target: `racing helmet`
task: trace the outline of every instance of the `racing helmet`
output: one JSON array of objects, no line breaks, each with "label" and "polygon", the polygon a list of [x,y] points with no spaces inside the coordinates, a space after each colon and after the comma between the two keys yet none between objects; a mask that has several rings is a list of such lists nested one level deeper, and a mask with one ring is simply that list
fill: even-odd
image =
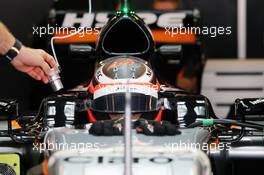
[{"label": "racing helmet", "polygon": [[93,78],[88,87],[88,91],[93,95],[92,99],[91,108],[93,111],[113,114],[121,114],[125,112],[125,95],[127,91],[131,94],[131,109],[132,113],[139,113],[153,111],[157,111],[158,92],[160,88],[159,82],[157,80],[148,62],[139,58],[131,56],[115,56],[117,57],[112,57],[100,62],[96,70]]}]

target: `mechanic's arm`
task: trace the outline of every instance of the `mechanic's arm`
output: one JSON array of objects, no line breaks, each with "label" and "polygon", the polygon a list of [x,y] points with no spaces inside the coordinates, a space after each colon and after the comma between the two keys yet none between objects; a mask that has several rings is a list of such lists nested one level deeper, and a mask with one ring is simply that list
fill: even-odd
[{"label": "mechanic's arm", "polygon": [[[48,83],[48,77],[51,73],[51,68],[56,67],[58,66],[54,60],[54,58],[44,51],[40,49],[34,49],[26,47],[22,45],[22,46],[18,54],[12,59],[11,63],[15,68],[16,69],[27,74],[33,78],[37,80],[41,80],[45,83]],[[3,23],[2,24],[0,20],[0,55],[6,55],[10,49],[11,48],[13,47],[16,40],[14,36],[10,33]]]}]

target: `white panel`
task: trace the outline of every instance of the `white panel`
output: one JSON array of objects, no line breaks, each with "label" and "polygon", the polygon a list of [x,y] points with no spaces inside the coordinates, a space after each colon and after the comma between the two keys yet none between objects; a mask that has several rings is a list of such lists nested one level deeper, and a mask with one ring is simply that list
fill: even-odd
[{"label": "white panel", "polygon": [[209,98],[209,99],[213,104],[218,103],[232,103],[238,98],[253,98],[264,97],[264,92],[248,91],[219,91],[221,92],[214,90],[209,89],[211,90],[204,89],[202,92],[202,94]]},{"label": "white panel", "polygon": [[203,77],[203,87],[204,89],[221,88],[243,88],[241,87],[249,88],[253,88],[258,87],[263,88],[264,86],[264,77],[263,75],[257,76],[251,76],[247,75],[243,76],[242,75],[238,76],[219,76],[213,73],[205,73]]},{"label": "white panel", "polygon": [[220,72],[249,72],[264,71],[264,60],[262,59],[249,59],[245,60],[229,59],[211,59],[207,61],[204,72],[206,73],[211,72],[215,72],[213,73]]},{"label": "white panel", "polygon": [[213,106],[214,111],[216,116],[220,118],[226,118],[230,109],[229,107],[219,107]]}]

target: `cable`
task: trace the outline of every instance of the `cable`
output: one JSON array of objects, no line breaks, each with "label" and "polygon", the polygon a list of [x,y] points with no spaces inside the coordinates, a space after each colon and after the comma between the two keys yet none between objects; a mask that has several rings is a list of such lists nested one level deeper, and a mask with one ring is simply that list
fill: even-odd
[{"label": "cable", "polygon": [[245,123],[254,125],[259,126],[264,128],[264,125],[257,123],[246,121],[247,122],[243,122]]},{"label": "cable", "polygon": [[123,0],[124,6],[125,7],[129,6],[128,5],[128,0]]},{"label": "cable", "polygon": [[88,0],[89,6],[88,13],[91,14],[92,12],[92,4],[91,0]]},{"label": "cable", "polygon": [[[15,142],[20,143],[25,143],[31,140],[26,140],[22,137],[25,136],[34,136],[34,138],[39,137],[45,129],[43,118],[43,116],[40,116],[41,111],[43,111],[44,105],[44,103],[50,98],[48,97],[47,97],[42,100],[39,108],[34,120],[32,122],[24,124],[23,123],[19,123],[23,128],[24,126],[24,130],[18,129],[13,130],[12,127],[11,121],[8,121],[8,134],[11,139]],[[27,134],[23,133],[21,133],[21,132],[21,131],[25,132],[26,130]],[[17,138],[17,136],[20,136],[20,138]]]},{"label": "cable", "polygon": [[233,120],[221,119],[204,119],[200,121],[198,121],[188,126],[189,128],[193,128],[199,126],[205,126],[207,127],[212,126],[216,124],[220,124],[227,125],[225,124],[233,125],[237,125],[242,127],[246,127],[253,128],[259,130],[264,131],[264,127],[262,126],[257,125],[249,123],[244,123]]},{"label": "cable", "polygon": [[[53,36],[51,39],[51,47],[53,55],[58,67],[60,68],[60,67],[57,57],[54,47],[54,40],[57,39],[63,39],[71,37],[79,33],[83,30],[84,30],[84,27],[81,27],[78,29],[79,30],[75,32],[68,35],[62,36]],[[89,10],[88,8],[89,12],[88,11],[90,17],[91,14],[92,16],[92,1],[90,0],[88,0],[89,4]]]}]

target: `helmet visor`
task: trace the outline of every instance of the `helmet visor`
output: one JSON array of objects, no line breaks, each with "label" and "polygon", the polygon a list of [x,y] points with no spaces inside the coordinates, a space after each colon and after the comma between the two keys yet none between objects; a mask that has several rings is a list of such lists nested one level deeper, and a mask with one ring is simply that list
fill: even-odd
[{"label": "helmet visor", "polygon": [[[91,107],[94,111],[102,112],[117,113],[124,113],[125,111],[125,101],[126,103],[125,97],[125,93],[113,93],[115,94],[111,94],[104,96],[102,96],[93,100]],[[131,109],[132,113],[138,113],[143,112],[156,111],[157,109],[157,98],[153,97],[153,96],[137,93],[131,93]]]}]

